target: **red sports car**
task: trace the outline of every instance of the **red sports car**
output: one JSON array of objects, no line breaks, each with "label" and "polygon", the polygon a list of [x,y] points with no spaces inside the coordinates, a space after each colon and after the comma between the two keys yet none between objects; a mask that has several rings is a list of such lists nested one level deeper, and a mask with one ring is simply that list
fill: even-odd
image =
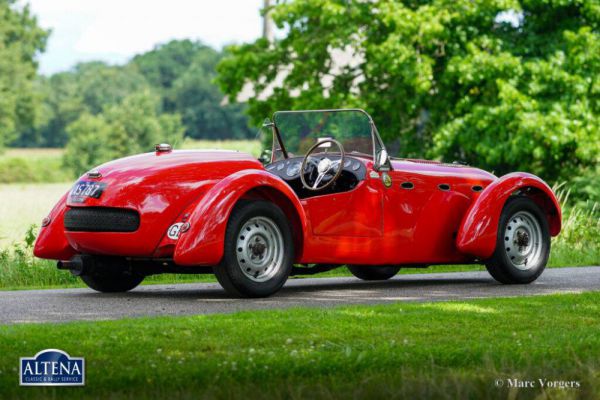
[{"label": "red sports car", "polygon": [[69,270],[93,289],[103,292],[123,292],[138,286],[147,275],[162,273],[213,273],[231,295],[252,297],[267,296],[277,292],[291,274],[310,274],[346,265],[358,279],[383,280],[394,276],[401,267],[424,267],[436,264],[483,263],[494,278],[503,283],[532,283],[544,270],[550,251],[550,238],[561,230],[561,208],[550,187],[538,177],[527,173],[512,173],[499,178],[482,170],[460,164],[390,157],[370,116],[362,110],[280,111],[263,127],[273,134],[273,145],[267,166],[245,153],[230,151],[173,151],[169,145],[156,145],[156,151],[108,162],[84,174],[44,220],[35,248],[36,257],[58,260],[58,268]]}]

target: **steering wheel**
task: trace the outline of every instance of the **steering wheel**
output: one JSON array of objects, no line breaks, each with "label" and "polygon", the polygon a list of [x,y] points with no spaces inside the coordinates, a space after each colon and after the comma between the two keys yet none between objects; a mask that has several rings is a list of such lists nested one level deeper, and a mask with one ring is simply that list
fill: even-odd
[{"label": "steering wheel", "polygon": [[[307,189],[313,191],[320,191],[332,185],[341,175],[345,158],[345,153],[342,144],[336,140],[332,139],[326,139],[318,142],[309,149],[303,160],[300,172],[301,184]],[[318,148],[327,143],[333,143],[339,148],[340,154],[340,158],[337,160],[332,160],[325,156],[318,162],[310,158],[311,154]],[[317,172],[317,176],[311,184],[306,181],[305,174],[312,175],[316,167]],[[326,176],[333,176],[327,182],[320,186]],[[307,165],[311,165],[311,170],[307,170]],[[337,170],[332,174],[337,164]]]}]

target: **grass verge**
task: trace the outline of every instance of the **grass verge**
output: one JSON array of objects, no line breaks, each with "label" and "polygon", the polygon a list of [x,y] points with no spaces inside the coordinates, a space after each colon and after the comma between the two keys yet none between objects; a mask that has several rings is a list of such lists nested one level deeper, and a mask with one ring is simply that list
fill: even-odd
[{"label": "grass verge", "polygon": [[[3,398],[195,398],[308,398],[315,399],[380,398],[503,398],[594,398],[600,390],[600,292],[593,293],[455,302],[344,307],[329,309],[297,309],[282,311],[248,312],[226,315],[132,319],[116,321],[0,326],[0,387]],[[18,383],[18,359],[46,348],[59,348],[75,356],[86,357],[86,388],[19,388]],[[541,388],[538,380],[578,382],[578,388]],[[534,380],[535,388],[510,388],[509,379]],[[502,388],[494,382],[502,379]]]}]

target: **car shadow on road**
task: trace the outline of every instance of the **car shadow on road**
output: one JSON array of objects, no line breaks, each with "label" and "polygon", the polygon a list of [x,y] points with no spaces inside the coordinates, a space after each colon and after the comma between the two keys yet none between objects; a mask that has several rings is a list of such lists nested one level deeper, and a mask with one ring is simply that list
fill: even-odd
[{"label": "car shadow on road", "polygon": [[[277,293],[270,297],[257,299],[263,301],[275,301],[302,296],[306,294],[314,295],[327,292],[330,296],[332,291],[338,291],[341,298],[346,294],[350,297],[360,296],[362,291],[365,297],[373,293],[383,294],[392,289],[396,291],[406,288],[412,293],[419,287],[421,295],[426,294],[429,290],[438,292],[442,289],[446,290],[454,288],[468,286],[481,288],[483,286],[501,286],[491,278],[440,278],[414,279],[404,277],[386,281],[367,281],[344,279],[341,283],[329,278],[306,279],[292,279]],[[232,297],[216,284],[197,283],[199,284],[167,285],[145,285],[127,293],[111,294],[91,292],[77,293],[78,296],[102,298],[122,298],[126,300],[143,299],[197,300],[212,301],[247,301],[249,300]]]}]

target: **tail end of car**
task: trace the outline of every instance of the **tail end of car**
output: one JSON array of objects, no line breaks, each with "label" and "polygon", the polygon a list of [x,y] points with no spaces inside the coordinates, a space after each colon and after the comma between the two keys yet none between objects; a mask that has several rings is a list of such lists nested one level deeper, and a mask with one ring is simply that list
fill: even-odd
[{"label": "tail end of car", "polygon": [[42,222],[42,226],[38,235],[34,248],[34,254],[37,258],[56,260],[70,260],[76,253],[69,243],[65,234],[64,227],[64,215],[67,209],[66,204],[68,193],[66,193],[58,202],[48,215]]}]

